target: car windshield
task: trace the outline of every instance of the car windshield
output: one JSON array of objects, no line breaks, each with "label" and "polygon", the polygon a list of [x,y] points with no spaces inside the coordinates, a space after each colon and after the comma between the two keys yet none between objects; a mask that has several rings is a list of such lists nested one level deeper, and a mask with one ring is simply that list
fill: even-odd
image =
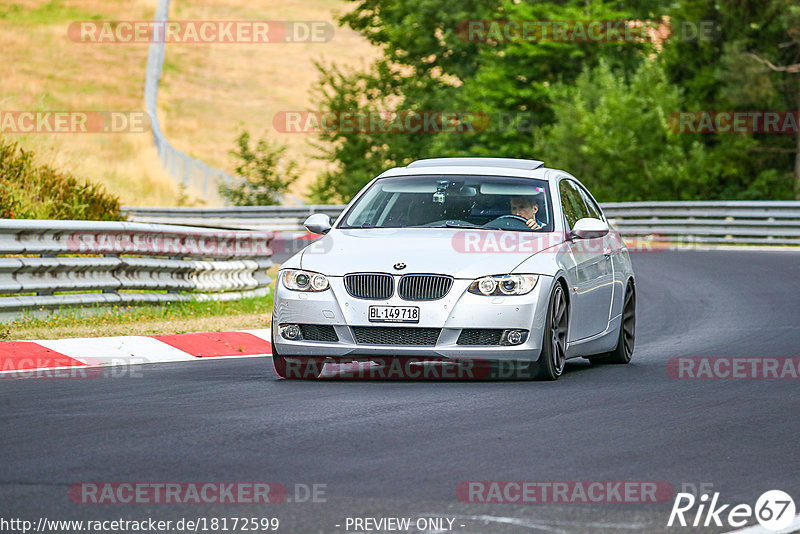
[{"label": "car windshield", "polygon": [[349,210],[339,228],[385,228],[430,227],[475,228],[494,230],[553,232],[553,219],[548,182],[539,179],[491,176],[425,175],[383,178],[376,181]]}]

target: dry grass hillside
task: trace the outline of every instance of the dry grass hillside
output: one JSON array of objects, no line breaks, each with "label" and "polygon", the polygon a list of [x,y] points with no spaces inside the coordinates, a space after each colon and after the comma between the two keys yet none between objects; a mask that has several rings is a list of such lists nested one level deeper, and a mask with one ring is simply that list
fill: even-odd
[{"label": "dry grass hillside", "polygon": [[[272,116],[281,110],[315,109],[309,90],[317,75],[312,61],[322,59],[356,67],[371,61],[377,52],[353,31],[337,27],[332,40],[324,43],[214,44],[168,44],[159,100],[159,116],[164,132],[176,147],[215,166],[232,172],[232,163],[228,155],[237,134],[245,128],[256,137],[264,137],[289,146],[289,156],[300,163],[304,174],[293,191],[301,197],[324,163],[311,157],[317,152],[308,143],[315,140],[314,134],[282,134],[272,130]],[[4,0],[0,5],[0,45],[5,67],[0,89],[0,110],[144,110],[143,91],[148,44],[89,44],[73,42],[67,36],[67,28],[72,21],[99,20],[152,20],[157,0]],[[149,134],[3,134],[36,152],[40,161],[101,183],[120,196],[125,205],[172,205],[197,202],[191,191],[183,195],[169,175],[162,170]],[[171,20],[309,20],[334,22],[335,14],[349,7],[344,0],[277,0],[261,3],[244,0],[171,0]]]}]

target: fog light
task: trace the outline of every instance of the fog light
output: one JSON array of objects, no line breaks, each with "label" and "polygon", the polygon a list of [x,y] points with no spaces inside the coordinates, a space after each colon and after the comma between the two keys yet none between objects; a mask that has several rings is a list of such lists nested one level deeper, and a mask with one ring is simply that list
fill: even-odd
[{"label": "fog light", "polygon": [[291,340],[297,340],[302,339],[301,331],[298,325],[294,324],[289,324],[281,327],[281,335],[284,339]]},{"label": "fog light", "polygon": [[504,330],[501,343],[505,345],[518,345],[522,343],[526,340],[527,335],[527,331],[523,330]]}]

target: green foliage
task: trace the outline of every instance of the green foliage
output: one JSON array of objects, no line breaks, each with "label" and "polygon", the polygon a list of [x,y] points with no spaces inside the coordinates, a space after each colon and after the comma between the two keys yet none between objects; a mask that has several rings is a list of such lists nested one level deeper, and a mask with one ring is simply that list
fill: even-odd
[{"label": "green foliage", "polygon": [[[623,77],[633,71],[642,59],[642,52],[652,50],[652,44],[645,42],[619,41],[568,41],[543,38],[543,39],[487,41],[481,48],[479,66],[472,78],[466,80],[458,96],[461,108],[474,109],[487,113],[495,124],[502,118],[529,115],[536,125],[549,125],[554,119],[551,103],[553,85],[562,82],[571,84],[584,69],[593,67],[601,60],[609,62]],[[505,3],[501,12],[492,16],[492,20],[543,21],[559,21],[624,20],[637,17],[635,12],[621,2],[587,2],[573,0],[565,2]],[[438,152],[482,156],[517,157],[540,159],[534,151],[529,132],[524,129],[499,126],[474,135],[438,136],[434,147]]]},{"label": "green foliage", "polygon": [[323,173],[312,188],[312,198],[318,202],[347,201],[366,183],[384,169],[425,157],[467,155],[534,157],[530,128],[521,123],[549,124],[552,120],[550,105],[550,86],[561,80],[574,80],[584,63],[596,63],[600,57],[610,57],[612,63],[632,68],[640,59],[640,49],[648,47],[648,43],[546,42],[512,41],[486,42],[470,39],[464,28],[468,21],[495,20],[604,20],[632,18],[631,9],[620,2],[586,4],[579,0],[562,3],[546,2],[533,5],[504,0],[473,0],[454,4],[438,0],[427,0],[415,2],[360,0],[354,9],[340,20],[383,49],[383,57],[364,72],[345,72],[332,65],[318,65],[321,75],[315,91],[315,99],[325,111],[372,113],[390,111],[455,111],[476,112],[488,120],[488,127],[473,133],[425,133],[407,134],[355,131],[325,131],[319,137],[327,142],[322,156],[335,164],[334,170]]},{"label": "green foliage", "polygon": [[559,84],[553,87],[554,125],[537,132],[535,150],[552,166],[565,169],[582,180],[600,201],[685,200],[704,198],[755,199],[763,195],[766,187],[777,193],[775,171],[768,170],[756,175],[739,173],[748,163],[747,152],[757,144],[751,137],[739,135],[726,136],[711,148],[705,145],[704,134],[688,134],[680,132],[673,113],[681,109],[681,92],[669,82],[658,58],[643,63],[627,82],[615,74],[607,63],[603,62],[596,68],[584,71],[573,84]]},{"label": "green foliage", "polygon": [[[441,0],[419,0],[415,2],[371,0],[360,0],[354,10],[342,17],[341,22],[350,26],[384,51],[383,57],[363,72],[344,71],[335,65],[317,64],[321,76],[313,93],[320,109],[341,112],[376,113],[398,111],[434,111],[457,110],[455,97],[463,80],[474,76],[483,43],[466,40],[459,33],[459,24],[467,20],[491,18],[501,4],[501,0],[467,0],[446,3]],[[323,150],[322,157],[335,163],[335,169],[322,174],[312,188],[312,199],[319,202],[347,201],[365,184],[383,170],[391,166],[404,165],[416,159],[437,155],[431,147],[437,133],[396,133],[360,131],[325,131],[319,136],[333,148]]]},{"label": "green foliage", "polygon": [[32,152],[19,148],[16,143],[8,143],[0,138],[0,218],[80,220],[123,220],[119,200],[116,196],[107,193],[103,186],[78,179],[70,174],[57,171],[48,166],[35,164]]},{"label": "green foliage", "polygon": [[230,152],[236,163],[235,168],[237,174],[245,179],[243,182],[229,186],[222,184],[219,188],[220,194],[232,204],[238,206],[275,205],[280,203],[281,197],[299,176],[297,163],[293,161],[285,162],[285,156],[286,146],[274,146],[264,139],[258,140],[253,148],[250,141],[250,134],[245,131],[239,135],[236,141],[237,149]]},{"label": "green foliage", "polygon": [[[681,0],[669,10],[674,27],[678,27],[687,22],[702,20],[711,22],[716,30],[710,39],[672,39],[666,42],[662,56],[670,82],[685,89],[684,109],[713,110],[797,110],[800,103],[800,73],[771,70],[766,62],[778,67],[798,63],[800,59],[800,6],[790,0],[743,1],[735,0]],[[714,192],[721,195],[732,195],[735,189],[732,173],[744,177],[751,183],[747,191],[738,190],[738,196],[724,196],[720,198],[747,198],[780,199],[800,198],[800,175],[793,176],[793,166],[798,162],[796,172],[800,173],[800,156],[797,136],[760,134],[704,135],[703,140],[707,151],[718,153],[728,147],[739,145],[743,152],[727,151],[734,159],[716,175]]]},{"label": "green foliage", "polygon": [[[324,158],[337,163],[334,170],[325,172],[318,177],[317,183],[312,186],[311,199],[317,202],[346,202],[370,180],[387,167],[406,164],[415,159],[429,155],[433,134],[425,133],[413,134],[392,132],[364,131],[355,128],[351,130],[339,129],[324,130],[320,135],[321,140],[329,142],[326,148],[321,148]],[[441,82],[422,77],[405,79],[386,62],[382,61],[373,66],[373,70],[365,73],[343,71],[334,65],[327,67],[320,65],[321,78],[315,89],[315,100],[320,103],[320,109],[337,113],[350,113],[356,111],[363,116],[394,110],[406,110],[425,111],[441,109],[440,95],[447,93]],[[399,79],[405,80],[401,85],[396,84]]]},{"label": "green foliage", "polygon": [[[574,173],[588,183],[603,201],[662,199],[782,199],[800,195],[800,136],[757,134],[687,134],[670,128],[669,113],[686,110],[796,110],[800,99],[800,74],[770,68],[800,62],[800,8],[794,0],[686,0],[652,2],[643,0],[585,2],[581,0],[526,2],[503,0],[452,2],[444,0],[352,0],[356,6],[340,20],[381,48],[384,56],[363,72],[343,72],[334,65],[318,65],[321,75],[315,91],[320,109],[341,112],[440,110],[480,112],[489,118],[489,128],[473,133],[392,134],[364,131],[326,131],[320,135],[326,146],[322,155],[335,166],[320,176],[311,193],[316,201],[347,201],[370,179],[387,168],[425,157],[470,155],[533,158]],[[468,21],[616,21],[639,19],[670,22],[673,33],[663,44],[646,40],[600,41],[508,40],[492,38],[485,41],[467,40],[458,30]],[[711,33],[690,33],[710,27]]]},{"label": "green foliage", "polygon": [[684,147],[679,136],[671,132],[667,123],[669,113],[679,108],[678,90],[668,84],[656,61],[645,62],[628,83],[614,74],[608,64],[604,62],[594,69],[584,71],[573,84],[558,84],[552,88],[555,125],[537,132],[536,151],[552,166],[565,169],[582,180],[600,201],[692,197],[693,191],[687,189],[704,177],[690,175],[690,168],[696,167],[694,159],[703,156],[690,146]]},{"label": "green foliage", "polygon": [[0,5],[0,19],[9,20],[16,24],[50,24],[67,22],[71,22],[77,20],[101,20],[102,16],[88,11],[84,11],[65,4],[65,0],[51,0],[44,4],[40,5],[35,8],[27,7],[16,2],[5,5]]}]

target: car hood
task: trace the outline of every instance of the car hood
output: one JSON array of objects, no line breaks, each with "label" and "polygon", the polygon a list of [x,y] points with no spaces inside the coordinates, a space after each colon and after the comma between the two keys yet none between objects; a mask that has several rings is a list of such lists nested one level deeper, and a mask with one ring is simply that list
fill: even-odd
[{"label": "car hood", "polygon": [[[454,228],[405,228],[401,229],[360,229],[344,230],[334,229],[327,235],[313,243],[302,252],[301,268],[333,276],[356,272],[423,273],[449,274],[457,278],[470,279],[486,275],[507,273],[534,254],[555,245],[554,234],[520,232],[473,230]],[[397,263],[405,263],[405,268],[400,270],[393,268]]]}]

